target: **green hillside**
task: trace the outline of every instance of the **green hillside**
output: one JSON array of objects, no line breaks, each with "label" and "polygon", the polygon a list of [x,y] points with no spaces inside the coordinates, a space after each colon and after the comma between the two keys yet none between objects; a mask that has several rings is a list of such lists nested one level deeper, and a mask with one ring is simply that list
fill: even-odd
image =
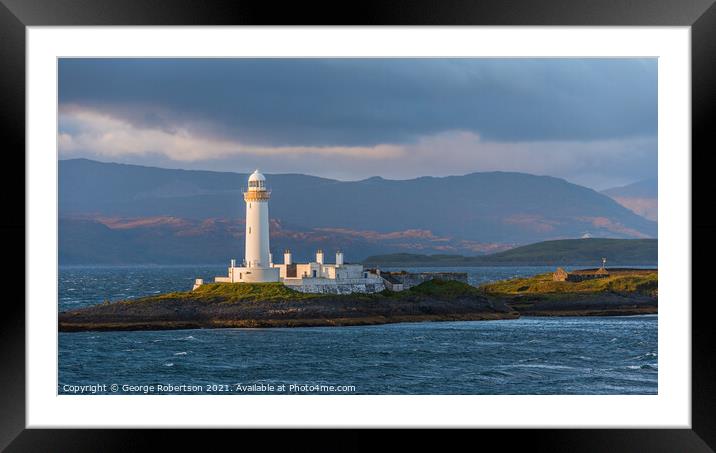
[{"label": "green hillside", "polygon": [[102,304],[59,313],[59,327],[61,331],[135,330],[191,329],[202,328],[253,328],[367,325],[406,322],[515,319],[520,315],[500,300],[489,300],[481,289],[461,282],[432,280],[399,292],[386,291],[370,294],[313,294],[297,292],[279,283],[214,283],[206,284],[193,291],[176,292]]},{"label": "green hillside", "polygon": [[590,238],[546,241],[528,245],[489,255],[471,257],[459,255],[439,255],[399,254],[377,255],[369,257],[363,262],[368,265],[397,266],[479,266],[502,265],[601,265],[601,258],[607,258],[608,264],[631,265],[656,265],[658,261],[658,239],[612,239]]},{"label": "green hillside", "polygon": [[484,284],[480,287],[485,293],[495,295],[527,295],[531,296],[549,294],[602,293],[636,293],[655,297],[658,287],[658,270],[639,270],[634,272],[626,271],[611,272],[608,277],[575,282],[563,281],[554,281],[552,273],[548,273],[522,278],[517,278]]}]

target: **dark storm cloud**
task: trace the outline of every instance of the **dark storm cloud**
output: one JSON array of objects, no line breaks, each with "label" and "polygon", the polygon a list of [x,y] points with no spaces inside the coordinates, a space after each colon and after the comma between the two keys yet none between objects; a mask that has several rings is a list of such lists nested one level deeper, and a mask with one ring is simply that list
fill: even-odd
[{"label": "dark storm cloud", "polygon": [[385,143],[399,144],[414,143],[422,137],[457,130],[473,132],[483,140],[498,142],[585,141],[657,136],[657,60],[613,59],[298,59],[61,59],[59,65],[59,97],[61,105],[81,105],[119,117],[135,126],[171,132],[182,127],[194,133],[264,146],[369,146]]}]

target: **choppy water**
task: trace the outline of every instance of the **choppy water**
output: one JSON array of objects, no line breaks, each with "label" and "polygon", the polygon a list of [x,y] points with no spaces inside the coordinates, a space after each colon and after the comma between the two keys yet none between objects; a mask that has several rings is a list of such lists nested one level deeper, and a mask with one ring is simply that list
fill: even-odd
[{"label": "choppy water", "polygon": [[[391,324],[380,326],[296,328],[286,329],[235,329],[134,332],[59,333],[59,393],[114,393],[112,384],[118,385],[117,393],[158,394],[207,393],[216,394],[269,393],[422,394],[657,394],[658,357],[657,338],[657,315],[630,317],[550,318],[523,318],[519,320]],[[194,278],[210,278],[225,271],[222,267],[198,266],[60,267],[59,284],[60,311],[112,300],[190,288]],[[469,273],[471,284],[521,275],[529,275],[553,269],[536,267],[456,268]],[[137,387],[122,390],[124,384]],[[426,270],[452,270],[445,267]]]}]

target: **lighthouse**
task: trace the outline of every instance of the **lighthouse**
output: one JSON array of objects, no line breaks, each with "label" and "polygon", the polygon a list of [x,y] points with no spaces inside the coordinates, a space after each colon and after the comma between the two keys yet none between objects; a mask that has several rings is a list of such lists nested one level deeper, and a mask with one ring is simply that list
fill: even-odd
[{"label": "lighthouse", "polygon": [[247,190],[243,193],[246,207],[245,258],[245,266],[249,268],[270,268],[269,228],[268,205],[270,194],[266,187],[266,180],[263,174],[262,175],[257,168],[249,177]]},{"label": "lighthouse", "polygon": [[233,282],[279,282],[279,269],[273,266],[270,250],[269,223],[268,205],[271,193],[267,188],[265,176],[257,169],[248,177],[248,187],[243,193],[246,209],[245,252],[244,267],[230,269],[230,275]]},{"label": "lighthouse", "polygon": [[268,203],[270,198],[270,192],[266,186],[266,177],[257,169],[249,176],[247,189],[242,193],[246,207],[245,256],[243,266],[237,268],[236,261],[232,259],[228,269],[228,277],[215,277],[215,282],[226,282],[233,283],[248,282],[252,283],[269,282],[278,282],[280,278],[279,268],[275,267],[272,262],[270,250]]}]

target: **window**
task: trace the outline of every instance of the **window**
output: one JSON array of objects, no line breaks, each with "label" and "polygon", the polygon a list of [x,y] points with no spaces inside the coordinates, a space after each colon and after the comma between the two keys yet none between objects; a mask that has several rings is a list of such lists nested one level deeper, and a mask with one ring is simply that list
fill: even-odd
[{"label": "window", "polygon": [[249,225],[248,232],[250,235],[251,233],[251,228]]}]

